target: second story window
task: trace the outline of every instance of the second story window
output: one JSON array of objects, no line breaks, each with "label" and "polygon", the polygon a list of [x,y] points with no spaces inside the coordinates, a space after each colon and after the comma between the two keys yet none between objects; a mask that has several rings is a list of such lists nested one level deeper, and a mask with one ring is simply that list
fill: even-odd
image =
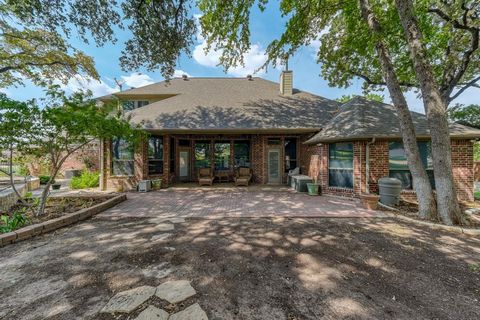
[{"label": "second story window", "polygon": [[125,100],[127,101],[122,101],[122,107],[125,112],[134,110],[135,109],[140,108],[144,106],[149,104],[149,101],[143,100]]}]

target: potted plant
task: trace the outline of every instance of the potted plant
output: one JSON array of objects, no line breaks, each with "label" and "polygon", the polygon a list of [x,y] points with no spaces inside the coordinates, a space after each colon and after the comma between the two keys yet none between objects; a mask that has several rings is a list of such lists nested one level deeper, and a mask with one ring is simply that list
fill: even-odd
[{"label": "potted plant", "polygon": [[160,190],[162,185],[162,179],[153,179],[152,181],[151,179],[152,190]]},{"label": "potted plant", "polygon": [[378,201],[379,203],[380,196],[376,194],[368,193],[370,194],[361,194],[360,197],[362,204],[365,209],[372,210],[376,210],[378,206]]},{"label": "potted plant", "polygon": [[61,186],[61,184],[59,183],[56,183],[52,184],[52,189],[55,190],[59,190]]},{"label": "potted plant", "polygon": [[317,179],[315,176],[313,183],[307,183],[308,193],[310,195],[320,195],[321,193],[321,188],[320,184],[317,183]]}]

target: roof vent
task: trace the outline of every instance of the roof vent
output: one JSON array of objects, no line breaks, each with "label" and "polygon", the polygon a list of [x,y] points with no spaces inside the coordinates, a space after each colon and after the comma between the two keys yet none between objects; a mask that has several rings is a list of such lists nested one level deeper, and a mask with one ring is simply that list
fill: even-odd
[{"label": "roof vent", "polygon": [[253,79],[252,75],[250,74],[247,75],[247,80],[252,81]]},{"label": "roof vent", "polygon": [[185,81],[189,80],[188,79],[188,75],[186,74],[182,74],[182,79]]}]

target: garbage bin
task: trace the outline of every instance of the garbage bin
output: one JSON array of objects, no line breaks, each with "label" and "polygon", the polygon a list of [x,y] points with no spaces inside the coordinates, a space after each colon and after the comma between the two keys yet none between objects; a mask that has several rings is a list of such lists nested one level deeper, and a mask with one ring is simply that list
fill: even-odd
[{"label": "garbage bin", "polygon": [[385,177],[378,180],[380,200],[381,203],[389,206],[394,205],[398,205],[399,203],[400,195],[402,184],[400,180],[395,178]]}]

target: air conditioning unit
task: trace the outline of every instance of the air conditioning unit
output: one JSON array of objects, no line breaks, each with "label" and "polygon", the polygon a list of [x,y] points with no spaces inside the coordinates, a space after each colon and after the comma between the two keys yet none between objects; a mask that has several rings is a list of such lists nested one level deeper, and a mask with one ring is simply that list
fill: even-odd
[{"label": "air conditioning unit", "polygon": [[147,192],[151,191],[152,187],[151,182],[151,180],[140,180],[138,186],[138,191],[141,192]]}]

